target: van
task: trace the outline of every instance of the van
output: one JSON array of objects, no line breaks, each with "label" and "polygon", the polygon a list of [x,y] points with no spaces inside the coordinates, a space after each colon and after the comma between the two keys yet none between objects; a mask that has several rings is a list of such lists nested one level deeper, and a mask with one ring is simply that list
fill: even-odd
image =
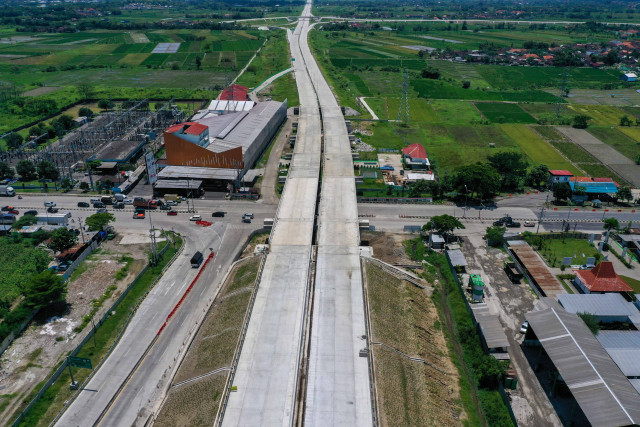
[{"label": "van", "polygon": [[91,204],[93,204],[101,202],[101,199],[95,198],[91,198],[90,201]]},{"label": "van", "polygon": [[191,259],[191,262],[192,268],[196,268],[200,266],[202,264],[203,260],[203,254],[199,251],[197,251],[193,256]]}]

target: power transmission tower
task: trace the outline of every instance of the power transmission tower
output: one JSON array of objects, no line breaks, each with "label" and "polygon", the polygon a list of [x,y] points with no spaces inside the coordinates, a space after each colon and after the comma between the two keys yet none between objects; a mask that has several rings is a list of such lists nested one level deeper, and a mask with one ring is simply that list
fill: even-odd
[{"label": "power transmission tower", "polygon": [[410,111],[408,95],[408,69],[404,69],[403,91],[402,94],[397,115],[396,120],[400,122],[404,122],[408,124],[410,121]]},{"label": "power transmission tower", "polygon": [[559,88],[558,102],[556,104],[556,119],[559,119],[563,103],[559,101],[565,97],[567,97],[570,91],[569,80],[569,75],[568,68],[565,68],[560,81]]}]

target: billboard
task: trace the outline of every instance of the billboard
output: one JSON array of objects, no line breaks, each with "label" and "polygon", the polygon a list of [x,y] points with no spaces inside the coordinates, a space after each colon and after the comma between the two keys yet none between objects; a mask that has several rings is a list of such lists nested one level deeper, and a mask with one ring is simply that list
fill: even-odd
[{"label": "billboard", "polygon": [[153,152],[150,151],[145,154],[145,159],[146,165],[149,184],[154,184],[158,179],[157,172],[157,168]]}]

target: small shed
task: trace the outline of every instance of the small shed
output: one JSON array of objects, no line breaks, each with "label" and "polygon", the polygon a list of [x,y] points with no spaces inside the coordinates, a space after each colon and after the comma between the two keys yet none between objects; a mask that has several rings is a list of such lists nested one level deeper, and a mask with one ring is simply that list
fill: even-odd
[{"label": "small shed", "polygon": [[635,82],[637,79],[637,75],[634,73],[630,72],[622,75],[621,75],[620,79],[624,81],[631,82]]},{"label": "small shed", "polygon": [[468,265],[464,256],[464,255],[460,249],[453,249],[451,250],[446,250],[446,255],[452,267],[458,272],[464,272],[467,265]]},{"label": "small shed", "polygon": [[445,240],[441,235],[434,233],[432,233],[429,237],[429,244],[431,249],[442,249],[444,248]]}]

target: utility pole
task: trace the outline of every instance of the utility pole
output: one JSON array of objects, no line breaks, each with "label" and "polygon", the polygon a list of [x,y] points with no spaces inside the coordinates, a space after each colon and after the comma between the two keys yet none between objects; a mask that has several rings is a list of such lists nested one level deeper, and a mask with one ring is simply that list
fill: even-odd
[{"label": "utility pole", "polygon": [[153,259],[153,264],[154,266],[157,262],[158,257],[157,254],[157,249],[154,229],[152,223],[151,215],[149,215],[150,229],[150,237],[151,251]]},{"label": "utility pole", "polygon": [[467,203],[468,199],[468,189],[466,184],[464,185],[465,189],[465,206],[463,214],[463,218],[466,218]]},{"label": "utility pole", "polygon": [[78,217],[78,225],[79,225],[82,238],[83,245],[84,243],[85,245],[84,227],[83,228],[82,218]]}]

